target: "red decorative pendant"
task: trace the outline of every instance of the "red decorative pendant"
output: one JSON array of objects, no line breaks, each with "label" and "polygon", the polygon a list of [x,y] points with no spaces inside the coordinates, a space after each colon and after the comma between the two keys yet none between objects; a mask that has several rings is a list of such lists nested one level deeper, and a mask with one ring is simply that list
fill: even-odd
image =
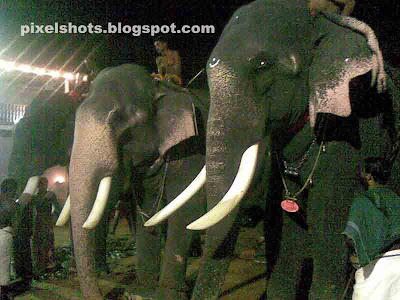
[{"label": "red decorative pendant", "polygon": [[282,209],[288,212],[297,212],[299,210],[299,206],[298,205],[295,201],[289,200],[285,200],[281,202],[281,205]]}]

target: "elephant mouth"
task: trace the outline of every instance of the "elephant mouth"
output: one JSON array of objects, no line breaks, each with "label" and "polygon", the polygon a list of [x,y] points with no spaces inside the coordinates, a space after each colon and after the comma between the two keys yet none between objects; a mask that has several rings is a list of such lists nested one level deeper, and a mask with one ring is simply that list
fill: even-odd
[{"label": "elephant mouth", "polygon": [[[244,153],[242,157],[238,172],[230,188],[220,202],[207,213],[200,218],[188,225],[187,228],[191,230],[204,230],[214,225],[220,221],[239,205],[249,188],[255,173],[257,162],[259,143],[257,143],[248,148]],[[163,209],[147,221],[144,225],[147,226],[153,226],[158,224],[170,216],[192,197],[206,182],[206,170],[204,166],[203,169],[191,184],[174,200]]]}]

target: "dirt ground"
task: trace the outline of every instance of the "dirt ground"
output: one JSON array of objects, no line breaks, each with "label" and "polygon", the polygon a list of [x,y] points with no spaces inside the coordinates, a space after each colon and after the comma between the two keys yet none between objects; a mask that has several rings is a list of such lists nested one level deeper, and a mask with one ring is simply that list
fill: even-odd
[{"label": "dirt ground", "polygon": [[[235,257],[232,262],[223,288],[219,299],[224,300],[228,300],[259,299],[265,290],[266,278],[266,264],[254,261],[258,240],[260,237],[259,230],[255,229],[243,228],[240,234],[239,240],[235,253]],[[76,273],[70,272],[66,279],[50,279],[38,281],[34,281],[30,290],[13,298],[16,300],[40,299],[41,300],[65,300],[69,299],[74,300],[83,299],[80,291],[78,278]],[[100,277],[99,283],[101,288],[107,299],[125,299],[121,296],[126,291],[132,291],[135,287],[135,257],[132,253],[132,255],[118,259],[113,259],[109,261],[111,273]],[[56,247],[66,247],[70,246],[70,236],[68,227],[54,227]],[[126,220],[122,220],[117,229],[115,239],[119,239],[124,238],[128,241],[134,241],[129,231]],[[199,264],[199,258],[190,258],[186,277],[190,278],[198,268]]]}]

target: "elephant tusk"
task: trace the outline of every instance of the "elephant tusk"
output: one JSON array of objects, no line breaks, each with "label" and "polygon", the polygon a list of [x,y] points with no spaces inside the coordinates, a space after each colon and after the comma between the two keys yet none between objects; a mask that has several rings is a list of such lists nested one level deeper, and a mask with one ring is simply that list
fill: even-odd
[{"label": "elephant tusk", "polygon": [[23,193],[27,193],[28,194],[33,195],[37,188],[39,183],[39,176],[32,176],[34,177],[30,177],[24,190]]},{"label": "elephant tusk", "polygon": [[185,190],[176,198],[171,202],[164,208],[148,220],[144,225],[146,227],[150,226],[154,226],[158,224],[166,219],[183,205],[195,194],[205,185],[206,179],[206,167],[204,166],[201,171],[197,176]]},{"label": "elephant tusk", "polygon": [[258,143],[248,148],[244,153],[242,157],[240,166],[236,177],[232,185],[226,194],[220,202],[207,213],[200,218],[188,225],[186,229],[195,230],[204,230],[216,224],[229,214],[240,202],[249,188],[255,173],[257,162],[257,156],[259,145]]},{"label": "elephant tusk", "polygon": [[56,223],[56,226],[60,227],[65,225],[69,219],[70,217],[70,195],[68,195],[67,199],[59,216]]},{"label": "elephant tusk", "polygon": [[102,179],[100,183],[96,199],[93,206],[89,216],[85,223],[84,223],[82,227],[86,229],[92,229],[97,226],[103,215],[108,198],[108,197],[110,190],[112,177],[109,176]]}]

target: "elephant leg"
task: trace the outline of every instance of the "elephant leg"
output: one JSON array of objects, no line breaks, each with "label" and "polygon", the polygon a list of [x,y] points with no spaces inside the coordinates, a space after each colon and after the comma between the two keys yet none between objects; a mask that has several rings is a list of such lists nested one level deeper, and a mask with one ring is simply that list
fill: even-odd
[{"label": "elephant leg", "polygon": [[[225,278],[232,259],[239,232],[239,222],[235,222],[234,224],[225,224],[225,220],[219,221],[220,227],[215,226],[207,229],[205,248],[203,255],[203,261],[200,268],[198,276],[191,300],[215,300],[219,298],[219,294],[225,281]],[[225,232],[220,228],[230,228],[230,230]],[[213,237],[219,237],[223,237],[223,240],[215,239]],[[237,208],[230,213],[237,214]]]},{"label": "elephant leg", "polygon": [[[273,264],[268,267],[270,272],[270,276],[267,285],[267,291],[268,299],[275,300],[283,300],[306,299],[307,291],[301,286],[302,274],[302,270],[305,266],[307,256],[311,256],[308,252],[309,237],[306,229],[299,226],[288,214],[283,212],[280,206],[275,208],[281,211],[275,211],[275,215],[281,215],[280,223],[270,219],[269,223],[272,221],[276,224],[269,224],[267,225],[266,242],[268,264]],[[282,227],[277,229],[277,225]]]},{"label": "elephant leg", "polygon": [[[335,194],[330,197],[317,191],[312,195],[316,198],[313,202],[318,202],[325,203],[325,209],[319,207],[318,209],[322,212],[320,216],[315,216],[311,222],[310,227],[312,234],[312,252],[314,267],[312,286],[310,293],[310,299],[341,299],[343,293],[345,288],[345,281],[347,269],[347,250],[340,228],[347,221],[342,216],[335,214],[335,210],[341,209],[343,205],[339,202],[345,203],[348,198],[352,198],[354,188],[343,183],[343,185],[334,188]],[[347,209],[343,206],[343,210]]]},{"label": "elephant leg", "polygon": [[155,291],[155,289],[158,285],[161,257],[161,242],[162,234],[160,226],[154,227],[144,227],[141,214],[137,216],[136,244],[137,268],[137,280],[140,286],[139,291],[143,290],[147,292],[149,290]]},{"label": "elephant leg", "polygon": [[140,208],[137,209],[136,224],[136,239],[137,273],[137,280],[140,286],[139,291],[143,290],[146,291],[150,290],[154,291],[158,284],[160,270],[161,254],[161,248],[162,230],[161,226],[153,227],[144,227],[144,224],[147,220],[147,216],[154,213],[154,205],[157,201],[159,195],[158,194],[155,181],[160,180],[157,178],[150,178],[145,180],[144,185],[146,186],[145,193],[143,200],[139,202]]},{"label": "elephant leg", "polygon": [[[188,293],[189,289],[185,279],[187,262],[189,250],[193,234],[191,231],[187,230],[183,227],[181,222],[169,222],[168,227],[167,239],[166,242],[160,279],[160,291],[158,297],[163,300],[184,300],[188,299]],[[175,217],[179,220],[179,215]]]},{"label": "elephant leg", "polygon": [[[310,196],[308,202],[308,218],[309,228],[311,235],[311,251],[314,265],[312,285],[309,299],[314,300],[338,300],[342,297],[345,287],[348,268],[347,262],[348,250],[345,244],[342,233],[345,227],[350,206],[356,190],[360,187],[359,180],[357,177],[357,166],[359,165],[360,157],[357,151],[346,143],[333,143],[327,145],[327,151],[321,158],[319,168],[315,175],[317,182],[314,187],[310,190]],[[335,164],[331,165],[334,160]]]},{"label": "elephant leg", "polygon": [[[160,288],[159,299],[166,300],[187,300],[189,289],[185,281],[187,262],[192,245],[194,235],[198,235],[198,244],[200,244],[200,234],[186,229],[186,225],[200,217],[204,211],[205,195],[205,191],[203,188],[187,203],[168,220],[168,229],[160,280]],[[197,175],[204,163],[202,156],[194,155],[177,161],[169,162],[168,170],[168,174],[165,187],[165,196],[168,202],[177,197]]]}]

